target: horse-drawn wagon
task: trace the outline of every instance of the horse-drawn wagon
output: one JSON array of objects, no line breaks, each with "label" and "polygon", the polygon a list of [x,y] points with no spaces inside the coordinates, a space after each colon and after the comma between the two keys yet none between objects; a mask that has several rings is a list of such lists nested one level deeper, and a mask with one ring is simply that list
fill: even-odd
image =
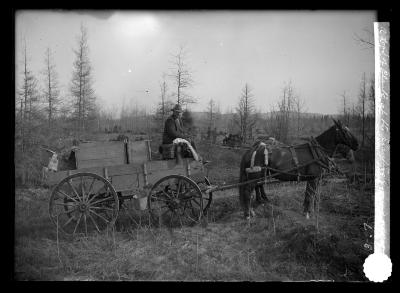
[{"label": "horse-drawn wagon", "polygon": [[240,182],[213,187],[205,175],[203,163],[193,158],[181,158],[180,152],[175,148],[175,152],[167,151],[167,156],[159,160],[153,160],[149,141],[131,141],[81,144],[75,152],[76,169],[56,172],[47,172],[47,184],[54,187],[51,193],[49,208],[50,216],[59,229],[68,234],[85,233],[96,230],[100,232],[114,225],[123,200],[135,200],[139,209],[148,211],[150,221],[156,225],[177,223],[181,225],[198,223],[210,207],[213,192],[239,187],[239,196],[245,217],[249,218],[252,211],[250,202],[252,190],[256,191],[256,197],[266,197],[263,187],[264,184],[280,181],[307,181],[304,204],[304,213],[309,217],[311,202],[320,179],[325,170],[331,170],[331,158],[339,144],[344,144],[354,150],[358,148],[358,141],[342,123],[334,120],[335,124],[316,138],[301,144],[286,145],[272,141],[272,146],[260,141],[244,153],[240,165]]},{"label": "horse-drawn wagon", "polygon": [[47,185],[52,187],[49,206],[50,217],[60,230],[67,234],[79,234],[94,231],[101,232],[114,225],[123,202],[129,200],[133,200],[135,208],[148,211],[151,221],[156,224],[160,224],[179,220],[183,224],[197,223],[211,204],[212,194],[202,192],[210,183],[204,175],[204,167],[202,163],[191,158],[176,158],[152,160],[150,140],[140,141],[126,141],[93,142],[81,143],[71,154],[75,159],[75,168],[68,170],[52,172],[47,170],[44,178]]}]

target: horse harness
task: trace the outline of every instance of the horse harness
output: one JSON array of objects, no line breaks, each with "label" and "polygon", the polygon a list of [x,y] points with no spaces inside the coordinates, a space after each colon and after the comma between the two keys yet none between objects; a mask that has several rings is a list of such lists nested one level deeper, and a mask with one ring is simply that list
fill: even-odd
[{"label": "horse harness", "polygon": [[[264,143],[260,143],[260,144],[253,152],[251,159],[251,163],[249,168],[246,168],[247,175],[250,173],[256,173],[260,172],[264,169],[264,175],[271,174],[271,170],[276,172],[291,175],[297,175],[297,181],[300,181],[300,177],[316,177],[313,175],[301,175],[299,169],[305,167],[313,163],[316,163],[322,167],[323,169],[330,170],[330,166],[324,163],[323,160],[324,159],[331,163],[335,166],[335,164],[326,154],[324,157],[319,154],[321,153],[316,151],[317,147],[325,152],[326,150],[321,146],[319,144],[314,137],[311,137],[310,141],[306,142],[313,158],[308,162],[304,164],[300,165],[297,155],[295,145],[288,146],[295,168],[288,170],[284,171],[273,168],[269,166],[269,154],[272,154],[272,150]],[[254,161],[256,153],[261,145],[264,147],[265,167],[258,166],[254,166]],[[289,173],[296,170],[296,173]]]}]

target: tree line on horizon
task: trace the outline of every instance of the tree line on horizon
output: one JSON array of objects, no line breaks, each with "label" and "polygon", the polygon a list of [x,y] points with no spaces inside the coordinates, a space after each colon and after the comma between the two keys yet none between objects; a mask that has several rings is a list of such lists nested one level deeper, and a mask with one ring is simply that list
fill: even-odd
[{"label": "tree line on horizon", "polygon": [[[306,110],[306,103],[295,91],[292,81],[285,83],[279,100],[276,105],[272,105],[268,116],[263,115],[254,105],[253,89],[246,81],[239,95],[236,106],[222,114],[219,104],[212,97],[208,101],[204,116],[200,117],[191,112],[190,106],[198,100],[189,93],[194,84],[193,73],[188,64],[186,47],[180,46],[177,54],[171,54],[170,67],[167,72],[163,72],[159,84],[159,100],[152,110],[140,105],[124,105],[119,113],[118,108],[102,109],[97,102],[97,98],[93,83],[93,72],[90,60],[87,29],[81,25],[76,47],[73,52],[75,58],[72,67],[72,74],[67,94],[61,95],[57,72],[52,50],[48,47],[44,53],[43,68],[40,73],[40,79],[30,70],[26,40],[24,44],[20,71],[22,83],[16,90],[15,125],[15,161],[16,175],[23,183],[39,177],[41,171],[38,162],[42,148],[46,147],[55,150],[62,147],[62,140],[67,138],[84,139],[88,133],[99,132],[150,134],[161,135],[165,120],[170,115],[173,104],[179,104],[184,108],[183,122],[189,131],[201,138],[208,132],[239,134],[245,144],[260,135],[268,135],[287,143],[296,138],[310,134],[314,135],[328,127],[330,123],[328,114],[317,117],[303,117]],[[374,94],[373,81],[368,84],[364,73],[357,104],[349,105],[349,98],[345,92],[341,95],[344,105],[340,107],[343,121],[350,126],[361,130],[363,143],[370,132],[374,115]]]}]

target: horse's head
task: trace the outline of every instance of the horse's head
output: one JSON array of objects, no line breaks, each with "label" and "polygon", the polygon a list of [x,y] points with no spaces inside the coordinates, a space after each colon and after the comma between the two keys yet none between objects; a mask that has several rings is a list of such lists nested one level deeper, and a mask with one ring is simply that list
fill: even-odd
[{"label": "horse's head", "polygon": [[347,126],[343,125],[340,120],[331,119],[334,121],[335,125],[335,143],[338,144],[343,144],[349,147],[355,152],[358,148],[358,142],[356,138],[350,131]]}]

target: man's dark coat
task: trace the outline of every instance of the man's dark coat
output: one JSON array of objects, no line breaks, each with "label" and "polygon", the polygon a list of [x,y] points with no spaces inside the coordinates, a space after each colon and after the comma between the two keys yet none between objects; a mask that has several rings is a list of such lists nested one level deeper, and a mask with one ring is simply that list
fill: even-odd
[{"label": "man's dark coat", "polygon": [[177,138],[181,138],[186,139],[186,135],[184,133],[182,126],[182,124],[179,118],[175,118],[172,114],[171,116],[169,116],[165,122],[165,124],[163,136],[163,144],[172,144],[174,139]]}]

